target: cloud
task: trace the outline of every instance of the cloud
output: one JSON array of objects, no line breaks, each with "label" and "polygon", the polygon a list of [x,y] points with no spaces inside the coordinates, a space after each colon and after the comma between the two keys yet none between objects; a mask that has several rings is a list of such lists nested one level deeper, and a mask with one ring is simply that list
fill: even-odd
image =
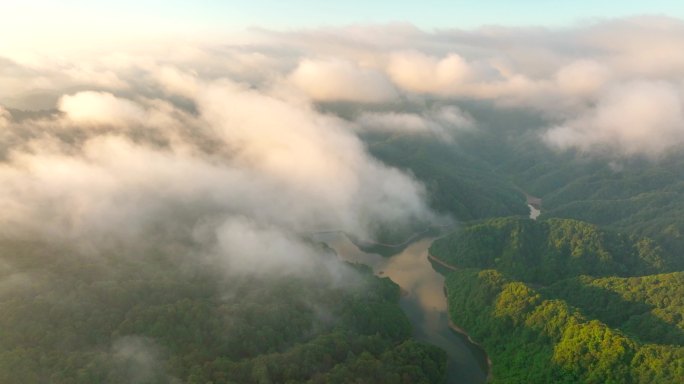
[{"label": "cloud", "polygon": [[684,42],[684,24],[683,20],[661,16],[647,15],[621,19],[616,19],[594,24],[581,29],[577,33],[576,40],[588,50],[598,53],[608,64],[614,70],[624,75],[670,78],[684,74],[684,54],[679,48]]},{"label": "cloud", "polygon": [[137,384],[156,382],[181,383],[179,379],[172,377],[165,373],[164,365],[159,347],[151,339],[137,336],[127,336],[119,339],[113,343],[111,352],[112,360],[117,369],[117,373],[130,383]]},{"label": "cloud", "polygon": [[445,106],[432,110],[428,110],[421,114],[416,113],[396,112],[363,112],[355,121],[361,130],[384,132],[390,132],[406,134],[431,134],[443,139],[451,140],[456,132],[474,128],[475,123],[472,117],[455,106]]},{"label": "cloud", "polygon": [[350,61],[336,59],[328,60],[318,60],[306,59],[301,61],[297,67],[289,76],[290,82],[305,92],[312,98],[319,101],[336,101],[379,102],[391,100],[398,96],[393,85],[386,77],[384,73],[376,69],[362,67]]},{"label": "cloud", "polygon": [[574,61],[560,68],[556,74],[556,81],[561,92],[573,95],[584,96],[596,94],[609,81],[610,75],[610,71],[603,65],[593,60],[587,59],[582,59]]},{"label": "cloud", "polygon": [[341,283],[343,278],[349,279],[353,275],[352,271],[338,264],[332,256],[323,256],[320,248],[304,241],[295,233],[284,231],[279,227],[260,224],[244,216],[234,216],[223,222],[215,229],[218,242],[218,251],[217,258],[228,274],[235,275],[271,275],[275,269],[282,275],[295,275],[324,276],[328,278],[330,283],[337,284]]},{"label": "cloud", "polygon": [[[313,210],[317,214],[305,213],[291,217],[305,217],[310,227],[336,227],[349,231],[374,225],[366,220],[374,218],[396,220],[395,210],[408,218],[424,219],[425,208],[422,198],[424,192],[421,186],[411,179],[381,164],[366,153],[362,143],[353,133],[347,123],[338,118],[318,113],[307,104],[297,104],[260,92],[243,88],[235,84],[225,82],[210,87],[198,103],[203,118],[228,147],[233,149],[234,161],[251,172],[266,175],[273,180],[289,186],[296,193],[291,199],[307,201],[305,206],[287,204],[294,209]],[[278,198],[273,199],[275,205],[286,196],[287,190],[280,189]],[[388,206],[387,212],[375,212],[380,206]],[[325,218],[335,218],[332,222]]]},{"label": "cloud", "polygon": [[438,109],[432,113],[432,119],[446,126],[449,126],[458,129],[469,129],[474,127],[475,123],[472,117],[462,110],[455,106],[446,106]]},{"label": "cloud", "polygon": [[[120,97],[108,92],[85,91],[60,98],[61,115],[48,115],[22,122],[8,121],[17,143],[9,148],[6,161],[0,164],[0,181],[5,186],[0,193],[0,221],[9,236],[32,236],[86,244],[92,248],[144,243],[149,239],[194,239],[208,255],[218,249],[220,256],[213,257],[230,272],[259,275],[320,273],[322,267],[332,278],[338,274],[329,263],[318,263],[321,250],[312,247],[306,239],[311,232],[323,229],[342,230],[364,239],[372,238],[381,227],[436,220],[436,216],[426,206],[424,188],[407,174],[388,167],[371,157],[347,121],[317,111],[309,102],[283,90],[258,90],[230,80],[193,80],[192,92],[181,91],[192,101],[194,112],[184,112],[170,100]],[[101,126],[115,129],[92,129]]]},{"label": "cloud", "polygon": [[383,131],[386,132],[413,133],[426,133],[431,132],[428,122],[423,117],[418,114],[413,113],[391,112],[365,112],[355,120],[363,129]]},{"label": "cloud", "polygon": [[184,72],[174,67],[168,66],[163,66],[152,72],[152,75],[157,82],[161,85],[164,90],[172,94],[175,94],[192,98],[197,94],[200,83],[196,73],[192,72]]},{"label": "cloud", "polygon": [[387,69],[388,73],[396,84],[409,91],[420,93],[434,93],[453,92],[472,76],[472,70],[469,64],[458,54],[453,53],[443,58],[437,58],[418,52],[412,51],[396,53],[391,56]]},{"label": "cloud", "polygon": [[142,124],[145,120],[145,114],[144,110],[134,103],[128,100],[116,97],[112,93],[87,91],[64,96],[58,101],[58,109],[62,112],[66,114],[67,118],[73,122],[84,126],[95,125],[110,125],[120,127],[131,125]]},{"label": "cloud", "polygon": [[10,114],[6,109],[1,106],[0,107],[0,129],[7,127],[11,118]]},{"label": "cloud", "polygon": [[0,285],[0,298],[12,297],[16,297],[21,291],[30,287],[33,285],[38,277],[29,272],[16,269],[15,267],[5,260],[0,260]]},{"label": "cloud", "polygon": [[436,136],[441,139],[458,140],[458,132],[476,127],[476,122],[459,107],[474,99],[496,108],[513,106],[527,109],[552,122],[542,136],[545,143],[556,148],[620,156],[658,156],[682,145],[682,59],[675,48],[684,44],[684,22],[666,18],[635,18],[597,22],[564,29],[488,27],[466,31],[457,29],[426,32],[407,24],[345,27],[286,32],[254,31],[238,42],[198,43],[163,41],[140,48],[71,53],[65,56],[12,53],[0,60],[0,103],[9,109],[0,108],[0,222],[7,236],[34,236],[93,244],[144,242],[148,239],[187,239],[229,269],[254,274],[305,271],[307,263],[321,254],[305,240],[308,232],[323,229],[341,229],[361,238],[372,238],[382,227],[439,220],[426,204],[425,189],[410,175],[372,158],[357,133],[367,131]]},{"label": "cloud", "polygon": [[576,148],[582,151],[613,152],[623,155],[645,155],[653,158],[673,147],[680,146],[684,141],[684,101],[680,90],[665,82],[637,81],[614,86],[603,94],[595,107],[589,109],[582,115],[550,129],[544,136],[546,142],[561,149]]}]

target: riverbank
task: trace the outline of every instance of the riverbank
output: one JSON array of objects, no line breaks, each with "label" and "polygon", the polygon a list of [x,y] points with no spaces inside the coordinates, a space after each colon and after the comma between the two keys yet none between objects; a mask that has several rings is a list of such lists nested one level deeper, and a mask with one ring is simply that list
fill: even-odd
[{"label": "riverbank", "polygon": [[487,365],[486,370],[486,381],[490,383],[493,379],[493,364],[491,359],[487,353],[484,347],[478,342],[474,340],[470,334],[462,328],[452,321],[449,312],[449,308],[448,293],[445,285],[445,294],[447,298],[447,314],[449,317],[448,323],[451,330],[461,335],[467,339],[469,343],[479,348],[485,356]]},{"label": "riverbank", "polygon": [[444,350],[448,355],[447,374],[447,383],[459,383],[482,384],[486,383],[489,372],[486,352],[479,346],[474,344],[464,335],[451,328],[449,324],[447,299],[444,293],[444,276],[435,269],[439,265],[429,257],[428,249],[434,238],[421,238],[422,231],[412,235],[413,241],[400,251],[388,257],[384,257],[361,249],[342,232],[331,232],[318,238],[333,249],[342,260],[369,265],[376,275],[389,278],[401,288],[400,305],[414,327],[414,336],[416,340],[436,345]]},{"label": "riverbank", "polygon": [[418,231],[408,236],[405,240],[394,243],[383,242],[370,240],[361,240],[347,235],[355,245],[365,252],[370,253],[375,253],[385,257],[388,257],[401,252],[408,246],[425,238],[430,237],[437,237],[443,235],[445,231],[448,231],[454,228],[454,224],[447,224],[445,225],[431,225],[420,231]]},{"label": "riverbank", "polygon": [[[452,321],[449,310],[449,304],[447,288],[445,284],[444,289],[444,294],[446,298],[448,322],[449,328],[467,339],[472,344],[478,347],[482,352],[486,358],[487,364],[486,370],[487,376],[487,382],[491,381],[493,377],[493,371],[492,362],[484,347],[478,342],[474,340],[470,334]],[[428,252],[428,259],[451,271],[457,271],[459,268],[444,261],[432,255]]]},{"label": "riverbank", "polygon": [[458,270],[458,267],[452,265],[436,257],[429,253],[429,250],[428,252],[428,259],[450,270],[454,271]]}]

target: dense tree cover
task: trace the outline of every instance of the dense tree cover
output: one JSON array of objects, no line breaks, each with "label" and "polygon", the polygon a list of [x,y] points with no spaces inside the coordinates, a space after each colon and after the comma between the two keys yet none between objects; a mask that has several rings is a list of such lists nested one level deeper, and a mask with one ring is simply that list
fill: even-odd
[{"label": "dense tree cover", "polygon": [[410,340],[411,326],[398,305],[399,288],[389,280],[374,277],[369,270],[357,267],[352,280],[338,281],[322,273],[320,278],[291,276],[262,278],[233,276],[222,271],[215,264],[183,263],[178,251],[172,256],[155,250],[138,250],[129,255],[111,254],[80,256],[78,250],[70,247],[4,240],[0,244],[0,361],[0,383],[48,382],[57,383],[164,383],[173,382],[206,383],[336,382],[343,383],[440,383],[445,379],[446,359],[443,350]]},{"label": "dense tree cover", "polygon": [[[469,130],[455,131],[451,141],[439,136],[399,134],[366,134],[364,138],[373,154],[385,162],[413,172],[427,187],[434,206],[438,211],[451,213],[460,220],[467,220],[526,214],[521,190],[543,199],[542,217],[570,218],[593,223],[612,230],[652,238],[676,257],[678,269],[684,268],[684,258],[681,254],[684,244],[684,154],[676,152],[664,153],[657,158],[623,157],[607,152],[603,155],[560,151],[550,147],[542,140],[543,133],[556,123],[532,111],[516,108],[492,107],[489,103],[459,101],[458,106],[473,117],[477,127]],[[346,111],[343,115],[354,117],[354,111]],[[428,107],[437,102],[426,100]],[[398,107],[410,111],[410,106]]]},{"label": "dense tree cover", "polygon": [[[374,155],[386,162],[412,172],[427,185],[434,207],[463,221],[513,215],[526,215],[526,210],[521,208],[522,190],[544,199],[540,222],[512,217],[473,222],[434,243],[429,252],[452,265],[497,271],[458,271],[448,279],[452,319],[480,340],[493,359],[495,376],[499,382],[684,382],[682,338],[681,274],[653,274],[684,269],[684,172],[684,155],[672,153],[653,159],[588,155],[555,151],[542,142],[541,135],[553,122],[519,109],[491,108],[486,103],[458,103],[477,123],[476,129],[455,133],[451,141],[431,135],[368,134],[364,137]],[[435,264],[446,275],[451,271]]]},{"label": "dense tree cover", "polygon": [[[680,256],[684,245],[684,172],[684,155],[674,152],[664,154],[658,158],[619,157],[579,154],[572,151],[559,152],[542,142],[542,133],[554,123],[532,112],[514,108],[492,108],[486,103],[460,101],[459,106],[472,116],[477,123],[474,129],[454,132],[452,141],[438,136],[392,133],[368,133],[363,136],[373,154],[388,164],[410,171],[427,186],[429,197],[437,211],[452,214],[461,221],[513,215],[527,215],[522,190],[543,199],[542,217],[570,218],[588,222],[620,232],[651,238],[675,256],[673,260],[679,269],[684,268],[684,257]],[[354,117],[354,112],[346,111],[346,116]]]},{"label": "dense tree cover", "polygon": [[[536,290],[524,282],[510,280],[495,270],[464,269],[451,273],[447,279],[450,317],[483,344],[493,362],[494,382],[509,383],[671,383],[684,381],[684,347],[680,344],[654,344],[643,341],[643,329],[639,327],[634,335],[609,326],[591,315],[597,308],[573,306],[555,296],[562,288]],[[587,285],[610,286],[628,296],[633,292],[642,292],[645,301],[670,299],[677,301],[678,287],[674,286],[683,278],[681,274],[657,275],[642,280],[626,278],[611,278],[600,280],[586,280]],[[672,319],[660,319],[672,327],[677,327],[674,319],[681,319],[682,309],[668,306]],[[652,294],[655,284],[663,288]],[[591,291],[580,291],[579,295],[591,295]],[[590,302],[592,297],[586,296],[586,303]],[[569,285],[563,288],[575,289]]]},{"label": "dense tree cover", "polygon": [[[478,112],[475,118],[477,127],[451,126],[445,123],[441,134],[403,132],[399,130],[378,131],[361,129],[358,133],[372,155],[389,165],[400,168],[413,174],[427,189],[427,197],[435,211],[444,214],[449,214],[460,220],[468,220],[511,215],[528,215],[528,210],[523,193],[509,179],[506,174],[499,173],[487,158],[481,155],[479,146],[487,145],[487,140],[480,140],[486,132],[480,123],[490,126],[508,124],[515,124],[522,127],[537,124],[536,120],[527,114],[513,117],[508,115],[501,117],[485,107],[479,111],[472,109],[481,107],[481,104],[468,105],[468,112]],[[337,115],[352,121],[367,112],[408,113],[422,114],[427,110],[437,110],[446,106],[444,102],[426,97],[422,106],[409,100],[371,105],[343,102],[328,102],[317,105],[323,112]],[[485,149],[488,153],[497,151],[495,147]],[[501,141],[495,140],[492,145],[498,146]],[[464,103],[459,103],[459,107],[464,107]]]},{"label": "dense tree cover", "polygon": [[467,220],[510,215],[526,215],[528,211],[523,194],[504,177],[494,171],[487,163],[456,148],[452,143],[440,140],[395,134],[397,135],[367,135],[366,139],[372,154],[387,163],[410,171],[426,186],[433,208],[438,212],[449,213],[461,220]]},{"label": "dense tree cover", "polygon": [[[628,158],[610,153],[588,154],[556,150],[543,143],[542,133],[555,122],[528,110],[493,108],[485,103],[459,101],[459,106],[474,118],[476,128],[455,133],[451,140],[429,135],[367,134],[365,138],[372,152],[385,162],[411,171],[427,185],[434,207],[463,221],[528,213],[520,207],[522,191],[544,199],[540,222],[511,217],[467,223],[466,227],[434,243],[429,252],[452,265],[497,271],[459,271],[449,278],[452,319],[481,340],[494,361],[495,376],[499,382],[684,382],[684,354],[682,350],[682,274],[657,274],[684,270],[684,154],[671,152],[656,158]],[[447,275],[450,269],[434,265]],[[425,100],[427,106],[436,102]]]},{"label": "dense tree cover", "polygon": [[[458,106],[473,117],[477,127],[467,130],[451,127],[452,137],[395,133],[366,133],[362,135],[372,153],[386,163],[410,171],[427,186],[429,198],[437,211],[450,214],[462,221],[503,216],[527,214],[522,191],[543,198],[542,217],[570,218],[588,222],[619,232],[651,238],[673,255],[678,270],[684,268],[684,196],[684,153],[664,153],[659,158],[617,157],[608,152],[604,155],[591,155],[553,149],[543,142],[542,133],[555,122],[528,110],[498,106],[494,109],[489,103],[459,101]],[[359,113],[353,108],[336,106],[331,110],[351,119]],[[380,110],[412,111],[410,103],[406,105],[380,106]],[[426,99],[426,106],[432,107],[440,103]]]},{"label": "dense tree cover", "polygon": [[[550,123],[518,109],[501,112],[475,103],[464,107],[474,117],[478,127],[446,137],[392,133],[361,133],[370,151],[382,161],[410,172],[425,185],[432,208],[465,221],[528,214],[522,190],[544,198],[543,220],[536,222],[515,216],[473,223],[434,244],[430,252],[451,264],[488,270],[460,270],[447,279],[451,318],[481,342],[493,360],[495,381],[508,383],[561,382],[619,383],[684,382],[682,273],[623,278],[579,276],[637,276],[681,269],[684,265],[684,172],[684,156],[672,154],[656,162],[650,159],[611,160],[552,151],[540,141],[540,129]],[[361,270],[355,288],[326,279],[279,278],[266,280],[224,275],[211,266],[190,266],[155,251],[143,250],[140,254],[81,257],[75,249],[1,240],[0,255],[0,382],[139,382],[240,383],[251,382],[428,383],[444,381],[446,359],[442,350],[410,340],[410,325],[397,305],[397,285]],[[406,234],[424,230],[426,222],[375,230],[379,240],[392,245],[364,244],[373,250],[402,249]]]},{"label": "dense tree cover", "polygon": [[585,315],[595,318],[612,327],[617,328],[634,339],[655,343],[684,345],[684,272],[625,278],[612,277],[604,278],[594,278],[585,276],[564,280],[543,289],[546,295],[559,298],[580,309]]},{"label": "dense tree cover", "polygon": [[[543,198],[543,217],[571,218],[589,222],[618,231],[652,238],[672,253],[680,255],[684,245],[684,154],[677,152],[663,153],[657,158],[615,156],[608,151],[604,155],[578,153],[571,151],[558,151],[550,147],[542,141],[542,133],[556,122],[542,119],[532,112],[513,108],[508,109],[500,108],[493,110],[487,105],[474,103],[465,109],[479,122],[476,134],[457,136],[458,145],[452,148],[487,164],[491,170],[513,184],[536,196]],[[678,269],[684,268],[684,257],[677,257]]]},{"label": "dense tree cover", "polygon": [[492,359],[495,381],[505,383],[545,383],[549,382],[630,383],[681,382],[684,378],[684,273],[651,274],[674,268],[669,256],[650,240],[603,230],[594,225],[570,219],[551,219],[536,221],[518,217],[491,219],[472,223],[433,243],[430,253],[453,265],[472,269],[446,271],[450,317],[481,342]]},{"label": "dense tree cover", "polygon": [[451,234],[434,242],[430,248],[431,254],[451,264],[462,267],[493,268],[515,278],[530,282],[543,283],[550,283],[562,278],[585,274],[604,276],[611,275],[635,275],[667,271],[670,265],[670,259],[657,244],[649,239],[623,235],[600,229],[596,226],[588,223],[569,219],[551,219],[537,221],[520,217],[491,219],[471,224],[456,230]]},{"label": "dense tree cover", "polygon": [[[581,162],[575,159],[560,161],[560,155],[547,153],[544,159],[552,159],[561,164],[548,165],[548,160],[543,160],[545,165],[535,165],[519,172],[511,169],[510,174],[517,174],[528,181],[518,181],[533,193],[544,199],[544,217],[558,217],[573,218],[590,222],[617,230],[652,237],[672,252],[680,251],[684,245],[684,177],[681,171],[684,166],[684,158],[674,157],[670,159],[658,162],[642,160],[624,160],[611,166],[609,162],[596,160]],[[684,265],[680,257],[679,266]],[[536,162],[542,162],[541,157]]]}]

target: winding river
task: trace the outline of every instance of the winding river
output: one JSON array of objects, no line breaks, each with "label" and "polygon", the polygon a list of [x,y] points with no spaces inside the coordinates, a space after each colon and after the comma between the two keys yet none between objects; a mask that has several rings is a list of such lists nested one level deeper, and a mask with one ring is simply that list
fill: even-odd
[{"label": "winding river", "polygon": [[488,368],[487,357],[484,351],[462,334],[454,331],[450,326],[447,311],[447,302],[444,292],[444,277],[433,269],[428,259],[428,249],[434,238],[423,238],[412,243],[402,251],[389,257],[383,257],[379,255],[362,251],[341,232],[317,234],[317,239],[326,243],[337,252],[340,258],[350,262],[366,264],[372,268],[376,275],[390,278],[401,287],[403,294],[400,300],[400,305],[414,326],[414,338],[437,346],[446,351],[448,356],[448,364],[447,383],[468,383],[477,384],[486,382]]}]

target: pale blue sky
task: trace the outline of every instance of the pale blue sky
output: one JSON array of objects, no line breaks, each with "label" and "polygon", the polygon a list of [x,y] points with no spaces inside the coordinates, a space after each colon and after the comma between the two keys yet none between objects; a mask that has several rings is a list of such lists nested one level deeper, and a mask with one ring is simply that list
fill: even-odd
[{"label": "pale blue sky", "polygon": [[684,1],[680,0],[589,0],[585,1],[529,0],[435,0],[413,1],[388,0],[374,1],[352,0],[335,1],[305,0],[199,1],[207,7],[201,9],[196,2],[188,7],[189,1],[174,1],[180,11],[189,12],[199,18],[219,22],[223,20],[229,23],[279,27],[293,27],[398,21],[407,21],[424,28],[445,28],[452,27],[471,28],[486,24],[521,25],[567,25],[583,19],[620,17],[630,15],[648,13],[664,14],[677,17],[684,17]]},{"label": "pale blue sky", "polygon": [[460,29],[472,29],[483,25],[563,27],[605,19],[647,14],[667,16],[684,19],[684,0],[586,0],[564,1],[518,0],[467,0],[380,1],[348,0],[339,1],[319,0],[57,0],[0,0],[0,52],[29,49],[36,51],[75,49],[102,46],[119,42],[128,45],[145,40],[162,38],[207,39],[239,36],[251,27],[257,27],[274,30],[285,30],[373,23],[408,22],[424,30],[455,28]]},{"label": "pale blue sky", "polygon": [[[11,4],[2,6],[20,16],[23,11],[27,15],[45,12],[72,20],[114,17],[131,17],[136,20],[148,19],[181,28],[194,26],[219,27],[233,30],[253,26],[282,29],[363,23],[381,23],[393,21],[403,21],[410,22],[422,28],[470,28],[482,25],[534,25],[561,26],[598,18],[611,18],[642,14],[658,14],[684,18],[684,0],[567,0],[561,1],[545,0],[427,0],[419,1],[381,0],[377,1],[349,0],[334,1],[320,0],[136,0],[29,0],[21,1],[1,0]],[[7,17],[11,16],[12,12],[4,12]]]}]

